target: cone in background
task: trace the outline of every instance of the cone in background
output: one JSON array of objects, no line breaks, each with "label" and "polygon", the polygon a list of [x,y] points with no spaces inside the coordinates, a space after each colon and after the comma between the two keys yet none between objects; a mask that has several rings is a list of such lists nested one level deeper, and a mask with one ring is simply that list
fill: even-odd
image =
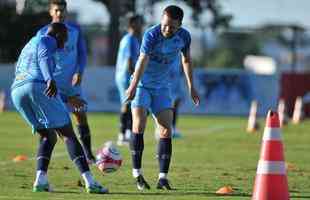
[{"label": "cone in background", "polygon": [[222,187],[216,191],[216,194],[221,195],[228,195],[233,193],[233,188],[230,186],[225,186],[223,187]]},{"label": "cone in background", "polygon": [[286,107],[284,99],[280,99],[278,105],[278,109],[279,117],[280,127],[281,127],[287,124],[288,122],[288,118],[286,110]]},{"label": "cone in background", "polygon": [[300,96],[296,98],[293,114],[292,121],[293,124],[299,124],[301,122],[303,115],[303,107],[302,96],[301,98]]},{"label": "cone in background", "polygon": [[249,114],[248,123],[246,131],[252,133],[258,130],[259,129],[259,125],[257,121],[257,109],[258,105],[257,100],[256,102],[255,100],[251,102],[251,106]]},{"label": "cone in background", "polygon": [[262,144],[260,155],[260,159],[258,163],[257,172],[253,192],[252,200],[289,200],[288,184],[287,182],[286,169],[283,150],[282,137],[280,127],[279,117],[277,113],[269,110],[267,117]]},{"label": "cone in background", "polygon": [[0,113],[4,112],[5,109],[6,95],[4,91],[0,91]]}]

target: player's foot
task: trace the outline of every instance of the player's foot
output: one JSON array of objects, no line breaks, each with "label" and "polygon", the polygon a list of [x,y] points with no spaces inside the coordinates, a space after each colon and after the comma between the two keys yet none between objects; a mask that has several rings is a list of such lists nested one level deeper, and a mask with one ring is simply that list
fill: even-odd
[{"label": "player's foot", "polygon": [[86,189],[87,193],[100,194],[104,194],[108,193],[108,189],[106,188],[105,188],[98,183],[96,181],[95,183],[88,186],[86,186]]},{"label": "player's foot", "polygon": [[139,175],[136,179],[136,181],[137,189],[141,191],[145,189],[148,189],[149,191],[150,187],[149,184],[148,184],[142,175]]},{"label": "player's foot", "polygon": [[124,145],[128,146],[129,144],[129,140],[127,140],[125,135],[121,133],[119,133],[117,143],[118,146],[123,146]]},{"label": "player's foot", "polygon": [[125,133],[125,140],[129,142],[131,139],[132,131],[129,129],[127,129]]},{"label": "player's foot", "polygon": [[47,183],[45,184],[33,185],[33,192],[52,192],[53,190],[51,186]]},{"label": "player's foot", "polygon": [[168,179],[164,178],[160,178],[158,181],[157,185],[157,189],[159,189],[172,190],[171,185],[170,187]]}]

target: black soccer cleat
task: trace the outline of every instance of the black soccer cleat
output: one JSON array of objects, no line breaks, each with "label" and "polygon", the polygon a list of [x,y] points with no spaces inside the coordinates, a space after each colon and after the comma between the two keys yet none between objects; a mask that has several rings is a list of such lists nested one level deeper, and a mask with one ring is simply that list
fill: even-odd
[{"label": "black soccer cleat", "polygon": [[148,189],[149,191],[150,187],[150,186],[146,181],[142,175],[139,175],[136,179],[136,181],[137,189],[141,191],[145,189]]},{"label": "black soccer cleat", "polygon": [[158,181],[157,185],[157,189],[169,190],[173,190],[169,184],[169,183],[168,179],[164,178],[160,178]]}]

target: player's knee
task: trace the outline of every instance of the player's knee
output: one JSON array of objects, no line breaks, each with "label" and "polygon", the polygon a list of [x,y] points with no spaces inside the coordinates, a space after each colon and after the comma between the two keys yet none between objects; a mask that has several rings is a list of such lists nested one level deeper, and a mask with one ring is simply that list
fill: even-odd
[{"label": "player's knee", "polygon": [[163,127],[159,128],[159,134],[160,138],[170,138],[171,136],[171,128],[169,127]]}]

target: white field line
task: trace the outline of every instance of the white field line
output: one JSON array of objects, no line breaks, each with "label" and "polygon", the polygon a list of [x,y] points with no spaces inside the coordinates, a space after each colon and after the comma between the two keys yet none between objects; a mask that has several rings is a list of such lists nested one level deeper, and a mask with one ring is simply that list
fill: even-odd
[{"label": "white field line", "polygon": [[[192,133],[199,131],[205,131],[206,134],[211,134],[220,132],[225,130],[232,129],[236,129],[242,127],[239,125],[232,125],[230,126],[214,126],[209,128],[203,129],[188,129],[185,131]],[[66,152],[57,152],[52,155],[52,158],[58,158],[68,156],[68,153]],[[17,163],[12,160],[7,160],[9,161],[2,161],[0,162],[0,166],[2,166],[10,164],[14,164]],[[36,157],[29,157],[27,161],[31,161],[36,159]],[[0,198],[1,200],[1,195]]]}]

